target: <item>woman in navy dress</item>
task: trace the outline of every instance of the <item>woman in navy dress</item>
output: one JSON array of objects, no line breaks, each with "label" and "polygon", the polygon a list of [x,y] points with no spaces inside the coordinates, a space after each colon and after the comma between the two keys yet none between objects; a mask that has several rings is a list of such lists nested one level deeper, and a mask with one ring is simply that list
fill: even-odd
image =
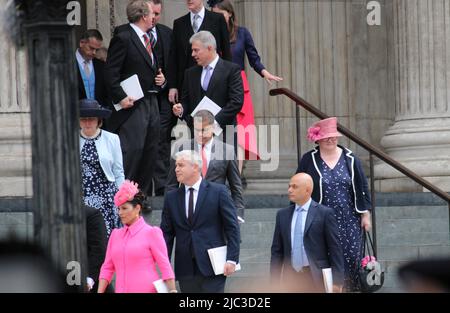
[{"label": "woman in navy dress", "polygon": [[[232,61],[241,66],[241,74],[243,82],[244,92],[244,104],[237,116],[237,124],[243,127],[238,127],[238,131],[237,135],[238,141],[238,151],[239,169],[242,173],[243,160],[256,160],[259,158],[257,149],[256,130],[254,119],[254,115],[253,106],[248,83],[245,72],[245,55],[247,55],[249,63],[253,69],[269,83],[281,81],[283,78],[273,75],[267,71],[261,61],[260,57],[256,48],[249,30],[244,27],[238,26],[233,6],[230,0],[211,0],[207,2],[214,12],[220,13],[224,15],[230,35],[230,40],[232,57]],[[248,132],[248,140],[246,140],[244,129],[246,128]]]},{"label": "woman in navy dress", "polygon": [[303,172],[310,174],[314,182],[314,187],[312,196],[313,200],[334,209],[335,214],[338,224],[340,240],[344,252],[345,268],[345,278],[344,287],[346,291],[358,291],[358,284],[356,270],[361,259],[361,251],[362,228],[368,231],[371,227],[370,209],[371,205],[367,181],[359,159],[347,148],[338,145],[338,137],[342,136],[337,130],[337,119],[333,117],[316,122],[308,131],[308,139],[319,144],[316,148],[304,154],[296,173]]},{"label": "woman in navy dress", "polygon": [[80,101],[80,148],[82,179],[83,195],[85,204],[101,211],[105,222],[108,237],[113,229],[120,226],[119,218],[117,213],[117,209],[114,204],[114,196],[120,186],[124,180],[124,174],[122,160],[122,154],[119,137],[115,134],[100,129],[102,122],[102,118],[108,118],[112,111],[102,108],[96,100],[84,99]]}]

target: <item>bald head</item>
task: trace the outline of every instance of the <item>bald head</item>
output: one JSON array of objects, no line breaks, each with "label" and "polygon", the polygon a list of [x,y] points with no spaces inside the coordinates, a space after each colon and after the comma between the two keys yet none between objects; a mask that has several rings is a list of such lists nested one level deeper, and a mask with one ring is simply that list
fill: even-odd
[{"label": "bald head", "polygon": [[310,175],[306,173],[298,173],[292,177],[289,184],[288,192],[289,200],[299,205],[305,204],[311,197],[313,189],[313,181]]}]

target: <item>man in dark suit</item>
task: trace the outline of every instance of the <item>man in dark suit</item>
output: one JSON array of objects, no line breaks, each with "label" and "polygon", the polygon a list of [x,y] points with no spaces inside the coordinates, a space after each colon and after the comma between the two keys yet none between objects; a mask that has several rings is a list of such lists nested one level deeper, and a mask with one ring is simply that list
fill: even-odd
[{"label": "man in dark suit", "polygon": [[[146,30],[153,27],[154,17],[151,2],[142,0],[128,2],[127,9],[127,16],[130,23],[113,37],[111,41],[105,70],[114,106],[112,115],[108,121],[108,130],[117,133],[120,137],[123,154],[125,174],[127,178],[138,182],[142,191],[147,194],[151,194],[151,180],[157,156],[159,137],[160,121],[157,97],[160,88],[164,87],[165,81],[164,74],[158,70],[156,57],[151,46],[151,39]],[[145,97],[136,101],[131,97],[127,95],[120,85],[120,82],[135,74],[138,78]]]},{"label": "man in dark suit", "polygon": [[186,2],[189,13],[175,20],[173,24],[173,39],[170,54],[171,60],[168,75],[169,93],[169,101],[173,104],[177,103],[182,89],[185,70],[196,64],[192,56],[191,46],[189,40],[191,36],[199,31],[205,30],[211,32],[215,38],[217,43],[217,51],[222,58],[231,62],[232,59],[229,40],[229,34],[225,20],[222,14],[220,14],[206,10],[203,4],[203,0],[186,0]]},{"label": "man in dark suit", "polygon": [[87,245],[89,277],[88,278],[88,286],[91,292],[97,292],[100,269],[104,260],[106,251],[107,241],[106,228],[103,217],[100,211],[89,206],[84,205],[86,213],[86,233]]},{"label": "man in dark suit", "polygon": [[[173,242],[176,237],[175,258],[175,274],[178,280],[182,292],[224,292],[226,277],[234,273],[235,267],[239,260],[239,228],[236,214],[236,210],[225,186],[202,180],[200,173],[202,166],[201,158],[197,152],[190,150],[184,150],[176,154],[176,173],[178,181],[184,185],[176,190],[169,191],[166,195],[162,215],[161,226],[168,248],[169,258],[172,252]],[[215,275],[208,254],[207,249],[219,247],[227,244],[227,252],[223,275]]]},{"label": "man in dark suit", "polygon": [[[243,223],[244,211],[244,204],[242,194],[242,185],[237,163],[234,147],[225,143],[214,136],[214,117],[212,113],[206,110],[200,110],[194,116],[194,139],[188,141],[176,142],[174,146],[174,151],[191,150],[197,151],[202,157],[202,177],[208,181],[224,184],[228,181],[233,201],[236,207],[239,221]],[[176,178],[175,169],[175,160],[171,158],[166,187],[166,192],[178,188],[179,184]]]},{"label": "man in dark suit", "polygon": [[190,41],[192,46],[192,55],[198,64],[186,70],[181,101],[172,107],[173,113],[186,121],[192,131],[193,125],[193,121],[190,115],[205,95],[222,108],[215,116],[215,119],[224,131],[223,138],[226,138],[226,125],[236,125],[236,116],[240,111],[243,105],[244,93],[242,80],[239,66],[229,61],[222,60],[216,52],[216,42],[214,37],[209,31],[200,31],[191,37]]},{"label": "man in dark suit", "polygon": [[312,178],[307,173],[300,173],[293,176],[290,181],[288,190],[289,198],[294,204],[277,212],[275,229],[271,251],[271,262],[270,267],[272,280],[275,285],[280,282],[287,291],[324,291],[322,268],[331,268],[333,276],[333,291],[338,293],[342,290],[344,271],[344,260],[342,248],[339,241],[337,223],[332,209],[317,203],[311,199],[313,184]]},{"label": "man in dark suit", "polygon": [[[158,147],[158,157],[155,166],[153,180],[155,195],[160,196],[164,195],[164,190],[167,177],[167,170],[170,165],[170,144],[172,139],[171,134],[171,130],[177,124],[177,119],[172,113],[172,105],[168,100],[168,86],[167,85],[158,94],[158,101],[160,112],[160,139]],[[172,30],[168,27],[159,23],[161,17],[162,5],[162,0],[152,0],[153,4],[152,6],[155,17],[155,26],[150,31],[152,32],[155,39],[155,43],[154,50],[157,56],[158,65],[162,70],[163,74],[167,77],[168,70],[168,66],[170,62],[169,55],[172,38]]]},{"label": "man in dark suit", "polygon": [[79,43],[79,47],[75,53],[77,62],[78,89],[79,99],[95,99],[104,107],[108,106],[108,95],[104,78],[105,63],[99,59],[95,58],[97,50],[101,49],[103,38],[101,34],[97,29],[88,29],[82,36]]}]

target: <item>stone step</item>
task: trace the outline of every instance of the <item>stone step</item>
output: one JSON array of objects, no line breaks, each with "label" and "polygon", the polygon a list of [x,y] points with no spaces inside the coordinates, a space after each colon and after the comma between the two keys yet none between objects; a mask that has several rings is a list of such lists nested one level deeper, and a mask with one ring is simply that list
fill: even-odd
[{"label": "stone step", "polygon": [[255,222],[248,222],[248,218],[245,223],[240,225],[241,235],[242,236],[250,235],[255,234],[266,234],[268,233],[273,234],[275,226],[275,221]]},{"label": "stone step", "polygon": [[31,197],[32,195],[32,179],[30,175],[26,177],[2,177],[0,180],[0,197],[24,197],[22,196]]},{"label": "stone step", "polygon": [[271,222],[275,223],[276,219],[276,214],[279,209],[280,208],[263,208],[255,209],[257,208],[253,208],[251,209],[246,209],[245,212],[245,219],[246,223],[249,222]]},{"label": "stone step", "polygon": [[4,156],[15,156],[17,157],[22,156],[31,157],[32,154],[31,149],[31,142],[29,141],[20,142],[15,140],[5,140],[1,141],[0,139],[0,159]]},{"label": "stone step", "polygon": [[408,233],[431,232],[439,233],[442,232],[448,232],[449,228],[448,219],[424,218],[409,218],[405,219],[403,218],[401,219],[377,220],[377,235],[381,236],[385,234],[394,233]]},{"label": "stone step", "polygon": [[252,248],[263,249],[268,249],[270,252],[271,243],[272,245],[273,236],[273,232],[269,232],[271,233],[255,234],[245,234],[245,235],[241,237],[242,241],[240,245],[241,249],[248,249]]},{"label": "stone step", "polygon": [[270,261],[271,254],[270,247],[266,248],[241,248],[239,258],[241,263],[247,266],[247,263],[257,262],[258,263],[269,263]]},{"label": "stone step", "polygon": [[32,165],[31,156],[25,156],[21,157],[15,156],[8,156],[0,155],[0,171],[2,179],[5,177],[12,177],[16,176],[18,177],[26,175],[27,176],[32,176]]},{"label": "stone step", "polygon": [[227,278],[225,289],[225,293],[259,293],[276,292],[278,291],[271,288],[270,277],[269,275],[262,275],[258,277],[252,276],[239,276],[234,273],[231,277]]},{"label": "stone step", "polygon": [[383,246],[387,247],[390,246],[400,246],[423,245],[444,245],[449,244],[450,240],[450,234],[447,232],[419,232],[415,233],[409,232],[397,232],[383,233],[379,232],[377,236],[377,243],[378,247]]},{"label": "stone step", "polygon": [[448,206],[437,206],[426,205],[422,206],[394,206],[388,207],[384,206],[376,207],[376,220],[385,220],[403,218],[439,218],[443,219],[444,218],[448,220],[449,212]]},{"label": "stone step", "polygon": [[403,246],[401,245],[392,245],[388,246],[384,245],[378,245],[378,259],[386,261],[402,261],[415,260],[420,258],[435,257],[450,257],[450,244],[448,243],[446,244],[422,245],[424,246],[416,245]]},{"label": "stone step", "polygon": [[241,262],[241,270],[236,272],[236,276],[242,277],[243,276],[247,277],[251,276],[253,277],[264,276],[269,275],[270,269],[270,262]]}]

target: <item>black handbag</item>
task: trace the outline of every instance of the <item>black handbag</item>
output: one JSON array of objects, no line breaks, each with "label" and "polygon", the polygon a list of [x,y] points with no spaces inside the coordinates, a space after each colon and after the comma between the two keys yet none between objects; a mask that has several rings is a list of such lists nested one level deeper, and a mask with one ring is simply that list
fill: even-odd
[{"label": "black handbag", "polygon": [[[380,263],[377,260],[372,241],[370,234],[363,229],[362,236],[361,244],[362,257],[360,261],[357,265],[358,271],[357,271],[359,286],[360,291],[364,293],[372,293],[377,291],[383,286],[384,280],[384,271],[382,271]],[[362,264],[362,260],[365,258],[371,260],[371,256],[375,257],[375,261],[371,261],[367,263],[363,268]],[[367,256],[365,255],[367,250]]]}]

